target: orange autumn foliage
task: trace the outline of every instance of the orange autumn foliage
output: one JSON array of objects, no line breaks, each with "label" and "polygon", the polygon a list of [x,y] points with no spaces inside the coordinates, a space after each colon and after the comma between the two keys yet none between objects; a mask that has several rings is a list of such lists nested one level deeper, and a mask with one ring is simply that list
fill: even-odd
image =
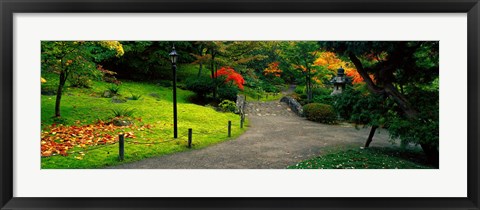
[{"label": "orange autumn foliage", "polygon": [[279,62],[273,62],[269,64],[268,65],[268,66],[263,72],[264,75],[267,76],[271,76],[280,77],[282,72],[283,71],[279,69]]},{"label": "orange autumn foliage", "polygon": [[[347,67],[348,66],[352,66],[349,63],[342,60],[334,53],[332,52],[324,52],[320,54],[320,55],[314,63],[314,65],[319,66],[323,66],[327,68],[327,69],[336,73],[337,71],[340,67],[344,68],[345,72],[345,73],[348,77],[352,78],[352,83],[355,84],[363,82],[363,79],[360,75],[355,68]],[[373,74],[369,76],[373,79]]]}]

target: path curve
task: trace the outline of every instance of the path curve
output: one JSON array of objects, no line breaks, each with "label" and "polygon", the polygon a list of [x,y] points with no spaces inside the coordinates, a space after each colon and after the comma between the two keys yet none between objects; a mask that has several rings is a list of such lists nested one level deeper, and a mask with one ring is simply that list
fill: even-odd
[{"label": "path curve", "polygon": [[[285,103],[275,101],[273,102],[247,102],[246,111],[250,124],[249,129],[238,138],[200,149],[151,158],[111,167],[121,169],[172,169],[176,168],[183,169],[281,169],[299,162],[322,154],[326,147],[348,145],[362,146],[369,132],[368,128],[358,130],[349,124],[329,125],[312,122],[300,117],[293,113]],[[370,146],[375,147],[392,146],[388,139],[388,133],[382,129],[377,129],[374,139]]]}]

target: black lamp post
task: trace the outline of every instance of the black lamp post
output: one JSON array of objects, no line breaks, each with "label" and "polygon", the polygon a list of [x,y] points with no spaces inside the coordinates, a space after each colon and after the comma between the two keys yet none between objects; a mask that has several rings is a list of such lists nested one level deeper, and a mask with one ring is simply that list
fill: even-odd
[{"label": "black lamp post", "polygon": [[176,66],[178,55],[176,52],[175,48],[173,45],[172,50],[169,55],[172,64],[173,78],[173,108],[174,126],[174,138],[176,138],[178,137],[177,126],[177,109],[176,90],[176,86],[177,76],[176,74],[177,66]]}]

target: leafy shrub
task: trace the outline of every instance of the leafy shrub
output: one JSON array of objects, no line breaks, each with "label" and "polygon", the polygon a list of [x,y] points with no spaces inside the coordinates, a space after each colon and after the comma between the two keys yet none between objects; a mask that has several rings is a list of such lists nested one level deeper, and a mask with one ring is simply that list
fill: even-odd
[{"label": "leafy shrub", "polygon": [[313,102],[316,103],[326,104],[330,105],[334,105],[334,97],[329,95],[323,95],[315,96],[314,94]]},{"label": "leafy shrub", "polygon": [[334,98],[335,97],[331,96],[332,89],[326,88],[318,87],[312,89],[313,97],[312,102],[317,103],[327,104],[332,105],[334,104]]},{"label": "leafy shrub", "polygon": [[109,92],[115,95],[119,95],[118,94],[120,90],[120,86],[115,84],[113,84],[107,87],[108,91],[111,91]]},{"label": "leafy shrub", "polygon": [[356,89],[347,86],[347,87],[342,93],[335,96],[336,101],[334,104],[335,109],[341,118],[360,124],[364,124],[381,126],[385,124],[386,118],[386,114],[388,105],[381,96],[369,93],[367,90]]},{"label": "leafy shrub", "polygon": [[113,84],[120,85],[121,83],[121,81],[120,81],[114,76],[118,73],[105,69],[104,69],[102,65],[97,65],[97,70],[101,72],[102,73],[102,77],[103,81],[110,83],[115,83]]},{"label": "leafy shrub", "polygon": [[269,83],[265,83],[262,85],[262,89],[266,92],[274,93],[279,91],[277,90],[279,89],[275,88],[277,87]]},{"label": "leafy shrub", "polygon": [[221,110],[225,112],[235,112],[236,108],[236,103],[233,101],[228,100],[224,100],[218,105]]},{"label": "leafy shrub", "polygon": [[73,74],[70,78],[69,82],[72,87],[83,88],[91,88],[92,84],[92,83],[89,77],[87,76],[80,75],[76,74]]},{"label": "leafy shrub", "polygon": [[112,110],[114,117],[118,117],[116,118],[123,117],[132,117],[135,111],[134,109],[124,108],[126,109],[115,108],[113,109]]},{"label": "leafy shrub", "polygon": [[237,96],[239,91],[238,87],[235,85],[230,84],[226,84],[221,86],[217,89],[217,94],[219,99],[222,100],[227,100],[236,101]]},{"label": "leafy shrub", "polygon": [[301,86],[297,85],[295,88],[294,92],[298,94],[304,94],[305,92],[305,86]]},{"label": "leafy shrub", "polygon": [[128,99],[133,100],[138,100],[143,96],[140,94],[132,94],[130,98]]},{"label": "leafy shrub", "polygon": [[185,84],[187,89],[192,91],[196,93],[199,97],[204,97],[209,93],[213,92],[215,85],[214,81],[211,78],[207,77],[191,77],[186,79]]},{"label": "leafy shrub", "polygon": [[331,124],[335,122],[336,118],[336,114],[332,106],[331,105],[316,103],[312,103],[305,105],[303,108],[305,117],[309,120],[317,122]]},{"label": "leafy shrub", "polygon": [[332,93],[333,89],[320,87],[314,87],[313,89],[312,87],[312,92],[313,96],[325,96],[329,95],[328,96]]}]

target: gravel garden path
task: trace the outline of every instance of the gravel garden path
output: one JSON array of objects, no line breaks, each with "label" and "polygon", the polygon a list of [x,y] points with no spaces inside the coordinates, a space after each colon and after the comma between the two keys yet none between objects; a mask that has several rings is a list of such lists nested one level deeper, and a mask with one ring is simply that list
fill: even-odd
[{"label": "gravel garden path", "polygon": [[[307,159],[320,155],[328,148],[362,147],[370,130],[366,128],[356,129],[352,124],[345,124],[329,125],[312,122],[298,116],[284,103],[276,101],[270,102],[253,102],[247,102],[246,111],[250,126],[247,131],[238,138],[201,149],[146,159],[113,167],[120,169],[281,169]],[[392,145],[388,140],[388,132],[379,128],[370,147],[387,147]]]}]

